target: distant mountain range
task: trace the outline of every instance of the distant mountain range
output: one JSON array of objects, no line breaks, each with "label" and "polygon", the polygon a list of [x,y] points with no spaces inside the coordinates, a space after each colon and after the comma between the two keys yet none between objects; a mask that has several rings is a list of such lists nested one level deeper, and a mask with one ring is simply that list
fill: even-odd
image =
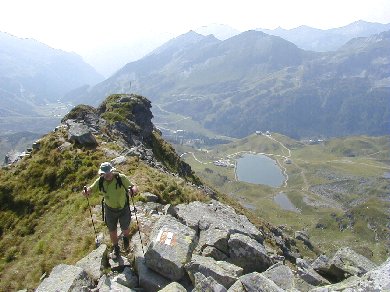
[{"label": "distant mountain range", "polygon": [[210,24],[212,25],[203,26],[196,29],[194,29],[194,31],[202,35],[206,36],[211,34],[215,36],[217,39],[221,40],[225,40],[241,33],[240,31],[233,28],[227,25],[219,24]]},{"label": "distant mountain range", "polygon": [[279,37],[266,34],[259,31],[248,31],[228,39],[221,41],[211,35],[204,36],[191,31],[170,41],[138,61],[129,63],[114,75],[94,87],[82,97],[74,95],[74,99],[90,104],[96,104],[111,93],[136,92],[148,97],[162,108],[167,111],[189,116],[203,126],[220,134],[239,137],[243,137],[257,130],[268,130],[282,133],[294,137],[319,135],[336,136],[356,134],[380,135],[389,133],[390,111],[390,31],[368,37],[353,39],[335,52],[322,53],[302,50],[294,44]]},{"label": "distant mountain range", "polygon": [[367,37],[373,34],[377,34],[390,29],[390,24],[372,23],[360,20],[343,27],[324,30],[314,28],[307,26],[300,26],[296,28],[288,30],[279,27],[273,30],[259,28],[255,30],[263,31],[268,34],[279,36],[295,44],[299,47],[306,50],[311,50],[320,52],[333,51],[338,49],[352,38],[363,37]]},{"label": "distant mountain range", "polygon": [[[323,30],[305,26],[287,30],[288,29],[279,28],[272,30],[261,28],[254,28],[254,30],[259,30],[269,34],[279,36],[292,42],[302,49],[318,51],[322,52],[337,49],[353,38],[360,37],[366,37],[372,34],[376,34],[390,29],[390,24],[384,24],[358,21],[346,26],[327,30]],[[88,52],[80,53],[86,61],[101,73],[108,77],[112,75],[126,64],[138,60],[148,54],[153,50],[176,36],[168,33],[151,35],[146,35],[136,41],[130,41],[124,37],[121,43],[110,43]],[[198,33],[205,36],[212,34],[219,40],[224,40],[244,32],[223,24],[217,24],[212,24],[192,29]]]},{"label": "distant mountain range", "polygon": [[319,30],[303,27],[292,30],[283,30],[287,34],[292,33],[310,41],[317,37],[319,44],[326,33],[327,43],[335,43],[342,34],[348,41],[351,36],[360,36],[333,52],[315,52],[301,49],[297,45],[282,38],[257,31],[248,31],[240,34],[232,28],[222,25],[213,25],[196,29],[203,34],[192,31],[172,39],[137,61],[129,63],[109,78],[93,87],[89,86],[104,79],[78,55],[57,50],[31,39],[21,39],[0,32],[0,130],[8,129],[12,132],[23,130],[35,131],[43,126],[52,127],[67,109],[58,110],[62,105],[47,110],[46,104],[55,103],[60,99],[66,103],[85,103],[95,105],[110,93],[121,93],[136,92],[148,97],[155,103],[154,114],[158,117],[158,109],[191,117],[204,127],[222,134],[242,137],[255,130],[268,129],[296,137],[311,135],[383,134],[388,133],[389,125],[389,45],[388,32],[369,37],[360,37],[384,29],[389,25],[376,24],[360,21],[344,27],[331,30]]},{"label": "distant mountain range", "polygon": [[21,39],[6,33],[0,32],[0,115],[1,118],[12,116],[29,115],[38,115],[35,111],[35,107],[49,102],[55,102],[62,97],[62,95],[71,90],[86,84],[93,85],[103,80],[103,77],[91,66],[85,63],[79,55],[58,50],[51,48],[44,44],[32,39]]}]

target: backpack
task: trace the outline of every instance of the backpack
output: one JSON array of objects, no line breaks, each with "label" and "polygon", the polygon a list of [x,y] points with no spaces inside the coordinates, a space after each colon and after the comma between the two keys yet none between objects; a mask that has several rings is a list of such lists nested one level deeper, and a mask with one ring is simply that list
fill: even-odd
[{"label": "backpack", "polygon": [[[119,174],[120,173],[115,173],[114,176],[116,180],[116,190],[119,186],[120,189],[121,187],[125,188],[122,182],[121,178]],[[104,175],[100,176],[98,183],[100,193],[101,192],[106,193],[106,191],[104,188],[103,182],[104,182]],[[105,223],[104,205],[104,195],[101,202],[102,210],[102,218]],[[127,190],[125,189],[126,201],[126,203],[130,210],[129,197],[127,193]],[[131,212],[130,213],[131,215]]]}]

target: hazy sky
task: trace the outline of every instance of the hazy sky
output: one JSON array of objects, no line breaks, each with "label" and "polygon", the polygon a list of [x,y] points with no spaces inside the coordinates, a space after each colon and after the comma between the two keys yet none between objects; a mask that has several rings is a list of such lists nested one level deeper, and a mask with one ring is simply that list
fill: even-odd
[{"label": "hazy sky", "polygon": [[56,48],[80,53],[94,48],[107,42],[120,42],[125,40],[138,39],[161,33],[168,32],[178,35],[205,25],[215,23],[228,25],[241,31],[256,28],[275,28],[279,26],[289,29],[302,25],[325,29],[343,26],[360,19],[372,22],[390,23],[390,0],[264,0],[160,0],[140,0],[136,1],[126,0],[0,0],[0,31],[7,32],[19,37],[30,37]]}]

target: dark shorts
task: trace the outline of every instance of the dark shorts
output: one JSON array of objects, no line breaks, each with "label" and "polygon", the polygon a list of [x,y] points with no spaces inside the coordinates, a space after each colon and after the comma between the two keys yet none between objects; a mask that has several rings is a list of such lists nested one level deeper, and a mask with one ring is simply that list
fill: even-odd
[{"label": "dark shorts", "polygon": [[117,225],[119,220],[121,230],[125,230],[129,228],[131,217],[129,206],[126,205],[123,209],[117,209],[108,207],[110,206],[105,205],[105,216],[106,224],[109,230],[109,231],[113,231],[117,230]]}]

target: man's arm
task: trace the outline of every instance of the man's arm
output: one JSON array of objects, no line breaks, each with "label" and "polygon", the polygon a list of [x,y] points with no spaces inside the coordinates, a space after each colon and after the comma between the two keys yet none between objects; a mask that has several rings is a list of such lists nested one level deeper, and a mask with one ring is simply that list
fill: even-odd
[{"label": "man's arm", "polygon": [[123,183],[125,188],[130,191],[129,192],[129,193],[131,196],[137,193],[138,191],[138,187],[132,183],[128,177],[124,175],[123,174],[122,179]]},{"label": "man's arm", "polygon": [[92,193],[97,191],[99,178],[97,178],[90,187],[84,186],[82,194],[85,196],[88,196],[92,194]]}]

